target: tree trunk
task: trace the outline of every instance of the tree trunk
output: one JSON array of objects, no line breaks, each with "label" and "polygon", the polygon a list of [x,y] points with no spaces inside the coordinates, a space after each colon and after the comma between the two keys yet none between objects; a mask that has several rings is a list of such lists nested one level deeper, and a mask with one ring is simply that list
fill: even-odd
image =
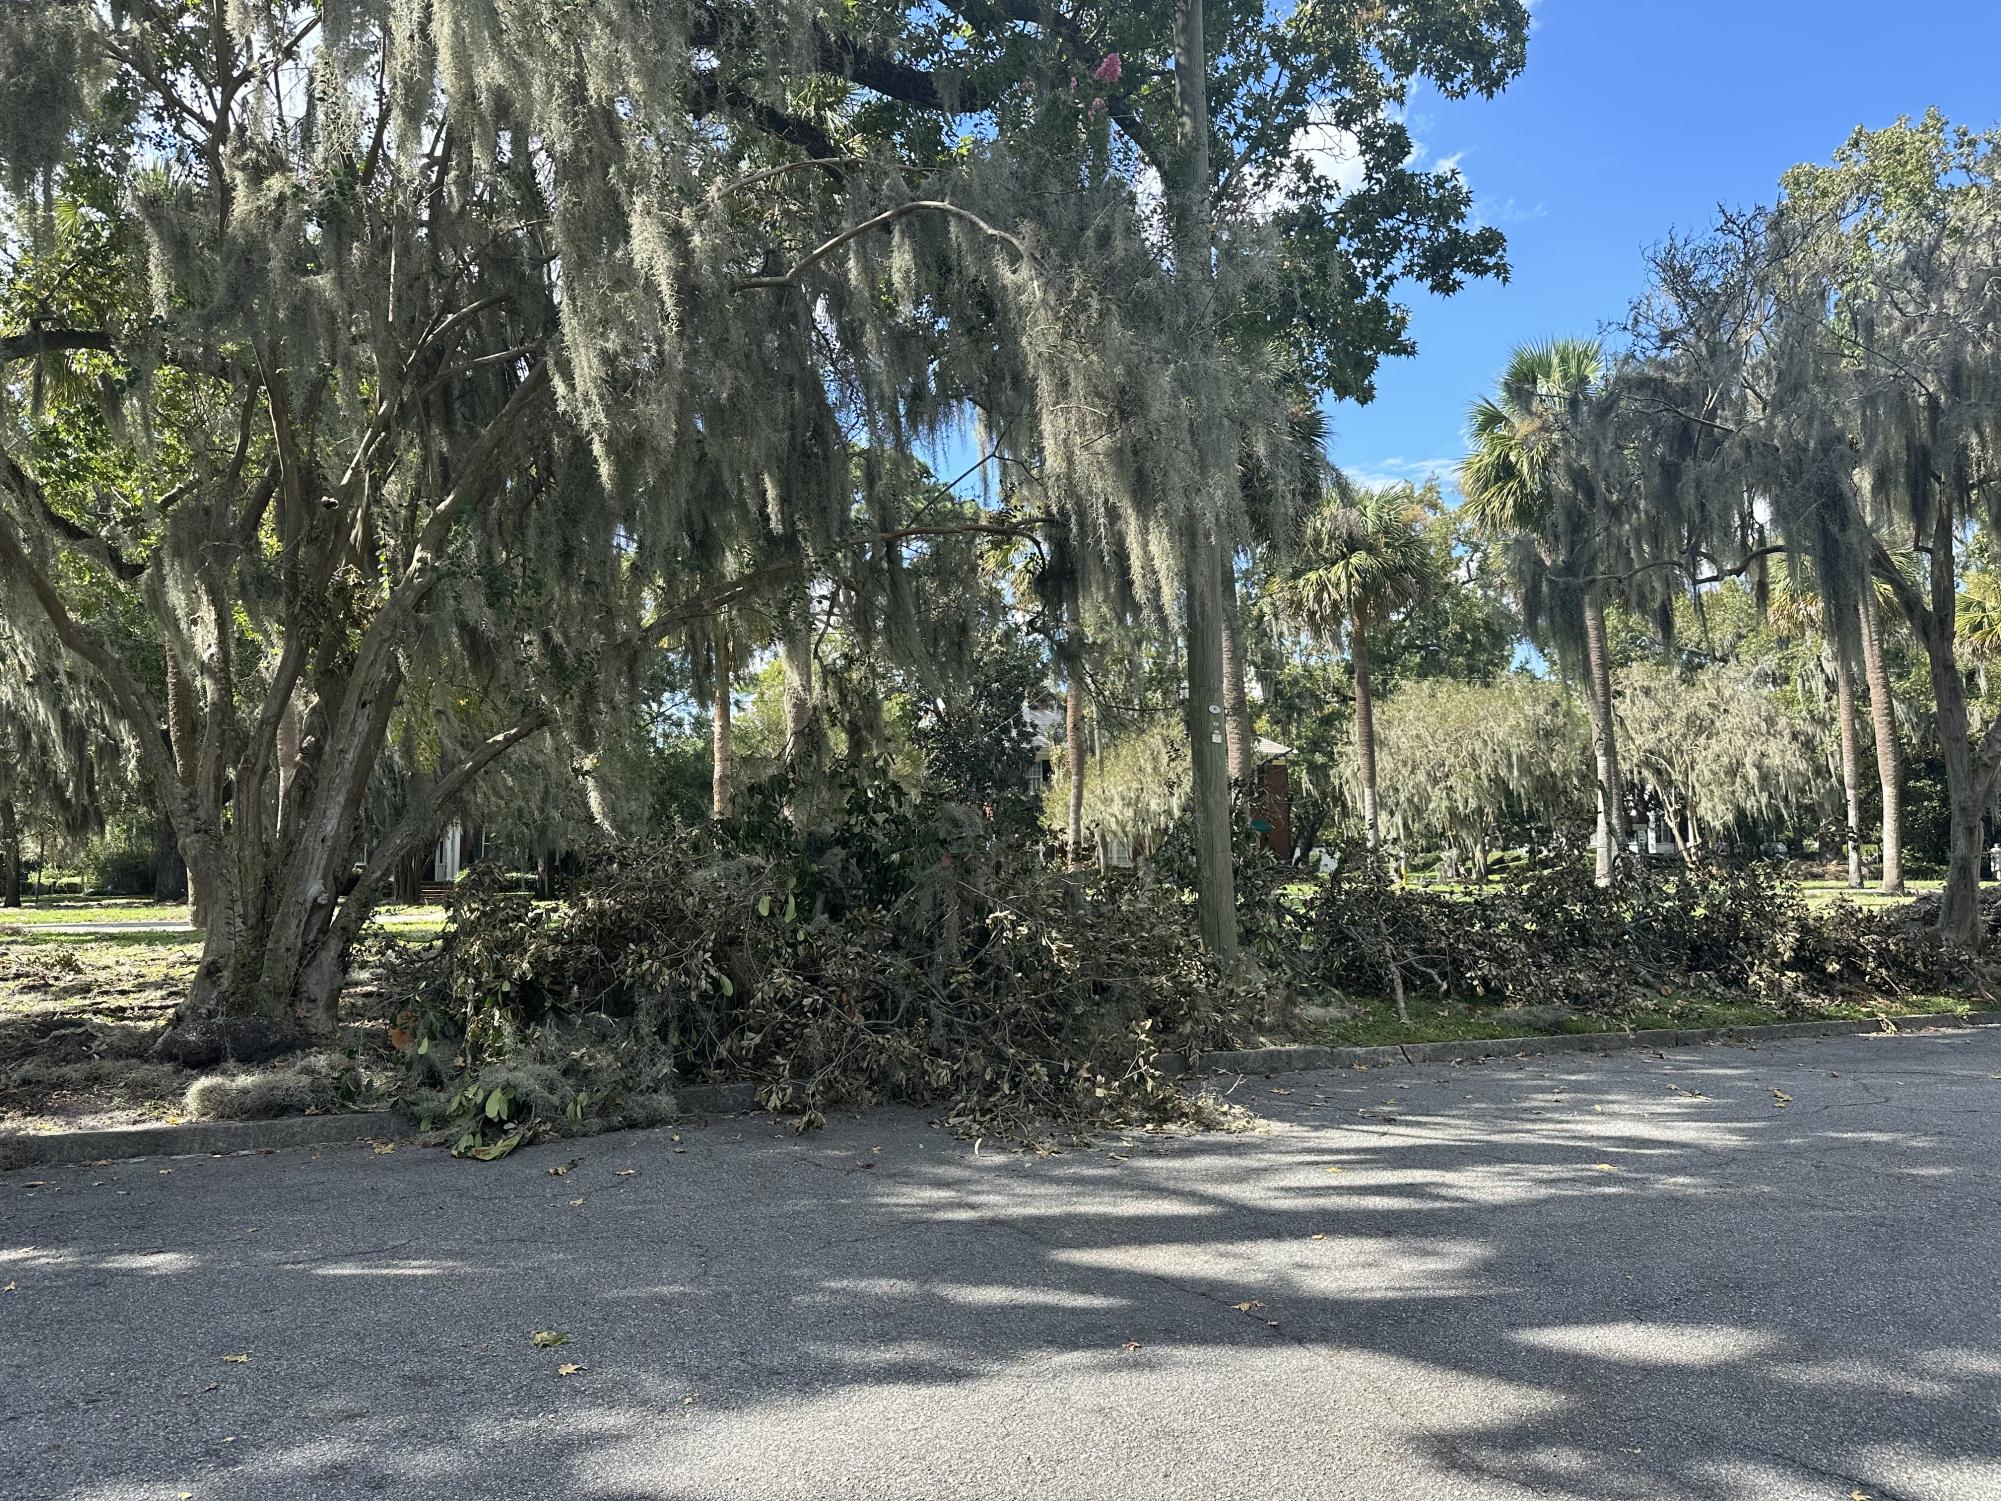
[{"label": "tree trunk", "polygon": [[1378,794],[1370,651],[1364,620],[1358,615],[1351,620],[1355,702],[1355,732],[1366,846],[1373,851],[1379,844]]},{"label": "tree trunk", "polygon": [[1845,842],[1848,888],[1859,891],[1866,884],[1861,842],[1862,799],[1859,762],[1859,737],[1852,668],[1846,654],[1837,642],[1834,649],[1834,666],[1846,827]]},{"label": "tree trunk", "polygon": [[1948,638],[1942,652],[1925,643],[1937,705],[1937,726],[1945,767],[1950,818],[1947,869],[1940,914],[1940,931],[1945,938],[1969,949],[1980,947],[1984,936],[1980,900],[1980,867],[1985,797],[1975,770],[1964,684]]},{"label": "tree trunk", "polygon": [[292,791],[301,765],[302,747],[301,717],[296,697],[287,701],[278,721],[275,756],[277,772],[277,806],[276,819],[281,841],[292,827],[288,815]]},{"label": "tree trunk", "polygon": [[1625,838],[1626,828],[1623,793],[1617,758],[1610,675],[1610,665],[1602,598],[1594,590],[1584,602],[1584,625],[1588,680],[1588,698],[1597,790],[1596,879],[1604,885],[1611,881],[1616,847]]},{"label": "tree trunk", "polygon": [[1865,593],[1859,609],[1862,662],[1870,699],[1870,709],[1882,803],[1882,869],[1880,887],[1884,893],[1902,893],[1905,887],[1901,856],[1901,755],[1896,733],[1895,708],[1883,648],[1877,605],[1873,593]]},{"label": "tree trunk", "polygon": [[0,797],[0,906],[19,909],[23,904],[21,843],[16,805],[12,797]]},{"label": "tree trunk", "polygon": [[[167,646],[165,653],[167,727],[173,757],[183,789],[193,789],[197,777],[200,733],[194,686],[188,679],[174,647]],[[187,896],[190,924],[199,929],[207,926],[207,904],[195,861],[186,859],[188,851],[184,847],[182,853],[187,869]]]},{"label": "tree trunk", "polygon": [[779,643],[783,670],[783,696],[786,730],[785,752],[788,761],[804,753],[812,731],[813,705],[812,669],[813,651],[810,626],[788,628]]},{"label": "tree trunk", "polygon": [[[1223,705],[1221,543],[1208,526],[1222,515],[1221,494],[1211,516],[1194,518],[1182,540],[1186,604],[1187,730],[1189,736],[1198,875],[1198,912],[1203,940],[1226,969],[1235,967],[1238,950],[1231,840],[1229,781]],[[1173,17],[1174,76],[1177,119],[1174,172],[1163,179],[1172,198],[1174,274],[1186,299],[1206,307],[1213,286],[1209,122],[1204,0],[1176,0]],[[1217,462],[1215,483],[1235,483],[1236,465]],[[1205,343],[1214,327],[1202,329]]]},{"label": "tree trunk", "polygon": [[1199,922],[1204,944],[1228,966],[1237,958],[1237,935],[1231,843],[1230,798],[1221,687],[1219,574],[1213,540],[1201,535],[1189,542],[1190,556],[1185,570],[1188,692],[1186,715],[1191,750]]},{"label": "tree trunk", "polygon": [[157,852],[153,898],[157,902],[166,903],[186,900],[188,890],[186,865],[179,851],[179,842],[170,821],[162,820],[156,830]]},{"label": "tree trunk", "polygon": [[1246,681],[1245,646],[1233,553],[1230,549],[1218,548],[1221,563],[1219,624],[1222,673],[1222,690],[1229,780],[1256,798],[1256,738],[1250,719]]},{"label": "tree trunk", "polygon": [[[1680,822],[1673,808],[1670,804],[1666,809],[1664,819],[1684,865],[1692,868],[1696,862],[1693,849],[1683,834]],[[1689,816],[1689,825],[1692,837],[1693,827],[1693,815],[1692,810]]]},{"label": "tree trunk", "polygon": [[422,902],[423,856],[418,852],[399,862],[392,876],[391,894],[393,902],[403,905],[416,905]]},{"label": "tree trunk", "polygon": [[728,816],[733,786],[733,676],[734,666],[726,621],[720,617],[716,623],[714,646],[714,678],[712,720],[712,815],[719,822]]},{"label": "tree trunk", "polygon": [[[1083,839],[1083,817],[1086,773],[1083,734],[1085,690],[1081,670],[1081,642],[1067,642],[1067,657],[1065,704],[1065,761],[1068,780],[1067,839],[1068,860],[1073,868],[1082,863]],[[1072,631],[1076,630],[1073,607]]]}]

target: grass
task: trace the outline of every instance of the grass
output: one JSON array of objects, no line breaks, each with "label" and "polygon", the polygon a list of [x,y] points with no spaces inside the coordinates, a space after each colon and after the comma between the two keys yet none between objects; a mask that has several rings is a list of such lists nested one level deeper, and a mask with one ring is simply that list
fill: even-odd
[{"label": "grass", "polygon": [[[94,923],[184,923],[188,913],[183,902],[140,902],[125,898],[63,896],[35,898],[19,909],[0,909],[0,931],[8,927],[29,928]],[[424,936],[434,936],[442,927],[445,909],[441,906],[385,904],[375,910],[374,919],[392,927],[401,935],[411,927],[429,930]]]},{"label": "grass", "polygon": [[90,898],[68,896],[35,898],[19,909],[0,909],[0,928],[8,925],[28,927],[56,924],[126,922],[184,922],[187,914],[186,904],[177,902],[162,903],[140,902],[124,898]]},{"label": "grass", "polygon": [[1299,1025],[1302,1040],[1325,1045],[1372,1046],[1412,1042],[1478,1040],[1540,1035],[1765,1025],[1798,1020],[1859,1020],[1871,1017],[1947,1013],[1965,1014],[1974,1008],[1964,999],[1915,995],[1881,1002],[1854,1001],[1816,1005],[1808,1015],[1786,1013],[1748,998],[1724,1000],[1690,996],[1665,998],[1656,1006],[1615,1015],[1579,1013],[1540,1026],[1506,1008],[1447,1000],[1409,1000],[1409,1025],[1397,1020],[1393,1003],[1385,998],[1352,998],[1352,1015]]}]

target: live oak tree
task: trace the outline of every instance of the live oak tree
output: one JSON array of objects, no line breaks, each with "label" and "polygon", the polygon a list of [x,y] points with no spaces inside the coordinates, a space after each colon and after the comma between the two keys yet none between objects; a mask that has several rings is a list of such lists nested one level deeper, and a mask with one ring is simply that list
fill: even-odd
[{"label": "live oak tree", "polygon": [[1977,894],[1984,814],[2001,770],[2001,718],[1975,725],[1967,686],[1972,663],[1959,637],[1962,559],[2001,519],[2001,285],[1994,254],[2001,241],[2001,136],[1954,129],[1936,114],[1851,138],[1829,166],[1794,169],[1774,210],[1726,217],[1708,239],[1670,245],[1657,258],[1657,287],[1636,322],[1642,356],[1632,380],[1634,406],[1652,411],[1659,447],[1687,459],[1655,473],[1644,502],[1654,511],[1736,513],[1740,530],[1769,528],[1809,569],[1845,653],[1866,663],[1878,588],[1893,598],[1927,662],[1948,789],[1950,828],[1941,931],[1969,947],[1983,936]]},{"label": "live oak tree", "polygon": [[[1034,477],[1042,524],[1066,526],[1105,596],[1190,620],[1191,712],[1201,730],[1218,685],[1210,647],[1240,459],[1280,440],[1287,394],[1262,374],[1275,343],[1315,379],[1362,389],[1377,357],[1407,348],[1391,287],[1408,274],[1441,289],[1499,267],[1499,236],[1468,227],[1464,183],[1415,168],[1392,109],[1417,75],[1451,92],[1497,89],[1519,65],[1527,13],[1516,0],[1268,15],[1262,8],[1120,7],[758,7],[633,1],[557,9],[523,0],[367,0],[331,11],[287,0],[177,4],[7,6],[0,41],[15,89],[0,127],[16,235],[8,250],[6,466],[0,482],[0,571],[36,605],[129,733],[203,901],[207,947],[183,1017],[330,1027],[349,949],[377,894],[461,795],[502,756],[555,726],[588,763],[643,680],[646,656],[755,594],[811,605],[818,580],[869,570],[886,582],[927,519],[855,479],[855,452],[922,445],[977,411],[998,457]],[[412,804],[368,841],[362,806],[409,689],[445,660],[472,678]],[[77,571],[147,612],[171,668],[165,704],[109,650],[71,584]],[[1232,944],[1221,786],[1205,774],[1205,919],[1216,948]],[[1365,170],[1344,194],[1295,147],[1307,125],[1345,132]]]},{"label": "live oak tree", "polygon": [[[752,191],[798,158],[797,124],[704,62],[727,32],[732,57],[814,67],[811,18],[607,6],[557,13],[529,5],[376,3],[334,12],[303,4],[7,8],[7,75],[30,81],[5,137],[17,233],[8,250],[7,427],[0,491],[0,565],[131,735],[205,903],[206,951],[183,1017],[330,1027],[349,949],[375,897],[474,778],[556,719],[588,759],[657,645],[752,585],[713,576],[733,548],[796,580],[812,550],[846,544],[853,493],[836,400],[865,425],[920,434],[938,426],[928,342],[867,311],[891,271],[884,253],[837,255],[847,217],[921,212],[956,225],[977,217],[912,198],[897,170],[849,173],[824,201]],[[363,805],[409,691],[447,661],[466,689],[437,725],[435,766],[400,817],[364,845]],[[171,665],[164,703],[104,639],[88,591],[110,591],[148,616]],[[977,228],[967,243],[1020,258],[1015,237]],[[941,230],[925,260],[948,273],[959,245]]]}]

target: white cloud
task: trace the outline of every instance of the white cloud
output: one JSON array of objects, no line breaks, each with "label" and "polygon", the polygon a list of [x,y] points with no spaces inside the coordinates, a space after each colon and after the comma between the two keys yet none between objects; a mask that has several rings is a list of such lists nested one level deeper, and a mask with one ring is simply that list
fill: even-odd
[{"label": "white cloud", "polygon": [[1342,465],[1343,471],[1351,482],[1359,486],[1377,488],[1405,482],[1420,484],[1435,476],[1443,489],[1452,490],[1460,457],[1456,456],[1414,459],[1396,456],[1373,460],[1360,465]]},{"label": "white cloud", "polygon": [[1324,119],[1310,121],[1296,132],[1291,144],[1294,153],[1307,159],[1318,172],[1334,184],[1338,194],[1343,195],[1360,185],[1366,173],[1358,142],[1353,133]]}]

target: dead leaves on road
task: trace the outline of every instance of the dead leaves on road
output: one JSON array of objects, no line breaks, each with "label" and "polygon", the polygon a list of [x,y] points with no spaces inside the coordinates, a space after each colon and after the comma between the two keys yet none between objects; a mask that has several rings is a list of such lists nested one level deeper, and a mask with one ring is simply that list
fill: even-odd
[{"label": "dead leaves on road", "polygon": [[549,1330],[535,1331],[531,1336],[534,1347],[540,1349],[553,1348],[569,1343],[569,1336],[561,1331]]}]

